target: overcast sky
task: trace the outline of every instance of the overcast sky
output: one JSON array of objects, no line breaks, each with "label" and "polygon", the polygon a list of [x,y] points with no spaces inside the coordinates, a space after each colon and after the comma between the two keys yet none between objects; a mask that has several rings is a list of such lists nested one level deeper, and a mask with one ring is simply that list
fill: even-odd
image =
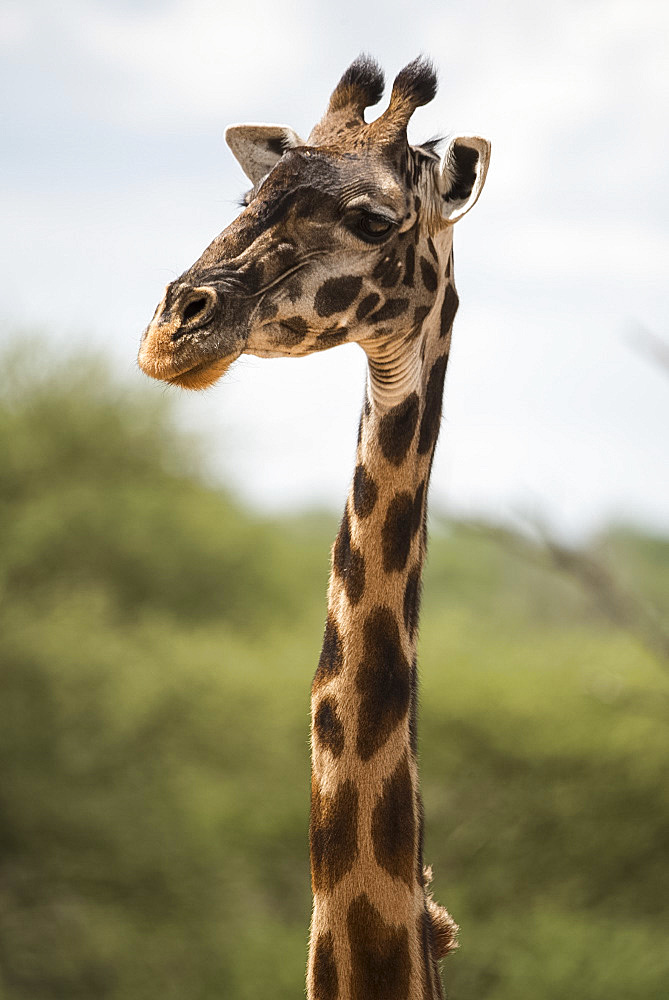
[{"label": "overcast sky", "polygon": [[[540,516],[563,532],[579,534],[621,517],[669,531],[669,379],[632,344],[634,331],[644,327],[668,340],[669,199],[666,166],[669,147],[669,7],[664,0],[565,0],[557,6],[521,0],[421,3],[297,0],[293,2],[186,0],[137,2],[4,0],[0,15],[2,126],[1,254],[4,326],[35,324],[61,343],[91,339],[133,380],[138,340],[168,281],[186,269],[233,216],[246,181],[222,139],[225,124],[246,120],[288,123],[304,136],[321,115],[338,76],[360,51],[370,51],[391,77],[420,51],[433,57],[442,83],[435,102],[414,115],[410,136],[416,141],[439,133],[478,132],[492,139],[493,153],[486,187],[477,206],[455,229],[456,278],[461,300],[447,385],[444,424],[433,477],[433,504],[457,512],[511,519]],[[365,356],[351,344],[305,360],[240,360],[223,382],[202,395],[179,399],[183,423],[208,433],[213,466],[222,480],[260,507],[342,506],[351,472]]]}]

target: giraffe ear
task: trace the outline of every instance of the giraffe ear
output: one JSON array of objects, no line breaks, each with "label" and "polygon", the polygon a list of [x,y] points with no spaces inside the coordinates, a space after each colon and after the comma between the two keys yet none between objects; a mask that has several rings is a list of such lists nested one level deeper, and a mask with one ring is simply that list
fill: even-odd
[{"label": "giraffe ear", "polygon": [[489,162],[491,146],[487,139],[472,135],[460,135],[452,140],[443,158],[439,176],[443,218],[449,224],[453,224],[472,208],[481,193],[486,177]]},{"label": "giraffe ear", "polygon": [[248,178],[256,185],[272,168],[287,149],[306,144],[289,126],[250,123],[232,125],[227,128],[225,134],[226,141]]}]

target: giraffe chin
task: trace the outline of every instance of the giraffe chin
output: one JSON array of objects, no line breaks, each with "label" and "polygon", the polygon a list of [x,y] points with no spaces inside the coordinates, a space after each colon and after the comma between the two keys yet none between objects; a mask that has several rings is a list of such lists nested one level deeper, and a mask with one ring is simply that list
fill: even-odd
[{"label": "giraffe chin", "polygon": [[212,385],[225,374],[232,363],[232,359],[220,359],[212,362],[204,362],[167,379],[170,384],[191,390],[199,390],[207,388]]}]

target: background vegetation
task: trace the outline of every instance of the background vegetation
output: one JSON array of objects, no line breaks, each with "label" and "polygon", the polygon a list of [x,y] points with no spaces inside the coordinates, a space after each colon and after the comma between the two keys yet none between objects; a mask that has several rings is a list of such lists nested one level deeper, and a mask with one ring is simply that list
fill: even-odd
[{"label": "background vegetation", "polygon": [[[310,903],[308,867],[308,695],[323,623],[329,547],[337,518],[308,514],[272,523],[247,514],[231,497],[208,485],[195,443],[176,432],[167,402],[116,383],[98,363],[54,363],[35,342],[1,360],[0,415],[0,996],[5,1000],[205,1000],[298,997],[303,979]],[[490,526],[445,522],[434,516],[422,622],[422,767],[427,815],[427,857],[434,867],[436,893],[462,924],[461,949],[444,967],[451,999],[666,998],[669,985],[669,803],[666,663],[644,629],[616,625],[607,602],[536,548]],[[661,630],[669,592],[669,541],[618,528],[593,541],[589,556],[609,570]]]}]

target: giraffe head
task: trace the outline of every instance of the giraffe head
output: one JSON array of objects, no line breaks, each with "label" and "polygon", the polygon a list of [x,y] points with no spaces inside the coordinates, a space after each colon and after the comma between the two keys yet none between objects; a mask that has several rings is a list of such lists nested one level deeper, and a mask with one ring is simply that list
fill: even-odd
[{"label": "giraffe head", "polygon": [[453,138],[441,160],[433,143],[413,147],[407,141],[407,125],[414,110],[435,97],[437,76],[428,61],[417,59],[397,74],[386,111],[368,125],[363,110],[381,100],[384,78],[376,63],[362,56],[349,67],[333,92],[326,113],[305,142],[287,126],[246,124],[229,127],[225,139],[253,185],[245,198],[243,212],[208,247],[188,270],[168,286],[142,339],[138,364],[147,375],[194,390],[213,384],[243,352],[265,357],[301,356],[352,340],[366,347],[415,341],[435,301],[439,282],[437,261],[450,253],[452,225],[476,202],[485,179],[489,156],[489,142],[474,135]]}]

